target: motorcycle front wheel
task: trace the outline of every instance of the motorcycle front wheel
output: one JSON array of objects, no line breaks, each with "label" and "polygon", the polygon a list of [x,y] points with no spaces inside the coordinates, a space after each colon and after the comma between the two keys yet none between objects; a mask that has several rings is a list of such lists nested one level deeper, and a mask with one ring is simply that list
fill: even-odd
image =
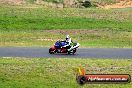
[{"label": "motorcycle front wheel", "polygon": [[68,54],[75,54],[76,50],[76,48],[71,51],[68,51]]}]

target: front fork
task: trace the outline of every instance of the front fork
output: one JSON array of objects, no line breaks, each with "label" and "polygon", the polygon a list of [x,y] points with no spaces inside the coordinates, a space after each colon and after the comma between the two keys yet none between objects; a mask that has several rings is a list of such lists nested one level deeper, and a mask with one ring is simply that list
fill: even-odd
[{"label": "front fork", "polygon": [[72,48],[67,51],[70,51],[74,49],[79,47],[81,45],[78,43],[77,42],[76,46],[70,47]]}]

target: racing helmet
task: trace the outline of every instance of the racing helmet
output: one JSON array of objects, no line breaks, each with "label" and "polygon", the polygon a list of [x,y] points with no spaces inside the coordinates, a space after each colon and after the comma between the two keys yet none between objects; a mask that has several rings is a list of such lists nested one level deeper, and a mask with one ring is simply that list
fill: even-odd
[{"label": "racing helmet", "polygon": [[66,37],[66,39],[67,41],[70,37],[68,34]]}]

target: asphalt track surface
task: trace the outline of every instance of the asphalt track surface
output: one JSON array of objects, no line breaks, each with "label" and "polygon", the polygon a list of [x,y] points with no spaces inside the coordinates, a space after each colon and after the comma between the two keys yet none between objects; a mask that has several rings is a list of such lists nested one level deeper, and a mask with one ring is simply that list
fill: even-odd
[{"label": "asphalt track surface", "polygon": [[54,54],[52,55],[48,53],[49,48],[35,47],[29,47],[31,48],[27,47],[29,48],[25,47],[0,47],[0,57],[20,57],[35,58],[110,58],[117,59],[115,58],[120,59],[132,59],[132,49],[126,48],[79,48],[75,54],[74,55],[60,54]]}]

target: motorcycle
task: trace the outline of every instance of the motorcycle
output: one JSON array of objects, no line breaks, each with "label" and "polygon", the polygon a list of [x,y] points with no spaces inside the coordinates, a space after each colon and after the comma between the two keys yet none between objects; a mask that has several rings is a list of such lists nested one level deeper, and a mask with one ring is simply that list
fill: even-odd
[{"label": "motorcycle", "polygon": [[[61,53],[74,54],[75,53],[77,49],[80,45],[79,43],[73,43],[69,46],[71,47],[62,47],[68,44],[67,43],[63,41],[58,41],[53,45],[55,46],[52,46],[49,50],[49,52],[50,54]],[[70,48],[70,50],[67,49]]]}]

